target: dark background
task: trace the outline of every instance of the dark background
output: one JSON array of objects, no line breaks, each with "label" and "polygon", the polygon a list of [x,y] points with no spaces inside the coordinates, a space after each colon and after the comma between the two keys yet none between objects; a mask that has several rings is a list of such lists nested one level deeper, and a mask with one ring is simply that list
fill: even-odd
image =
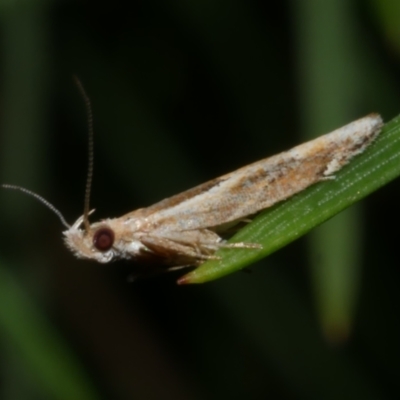
[{"label": "dark background", "polygon": [[[0,5],[1,64],[0,97],[0,181],[17,184],[36,191],[57,206],[71,224],[82,213],[87,164],[87,125],[84,104],[71,78],[75,73],[82,81],[93,103],[95,133],[95,172],[92,196],[93,220],[119,216],[294,145],[376,110],[388,121],[399,112],[399,9],[385,1],[316,0],[271,2],[234,0],[142,1],[2,1]],[[392,398],[398,392],[399,364],[398,224],[399,184],[396,180],[339,217],[254,266],[250,274],[239,272],[212,283],[182,287],[175,285],[178,273],[127,283],[127,277],[135,268],[126,262],[102,265],[75,259],[63,245],[61,224],[48,210],[30,198],[14,192],[1,192],[0,263],[1,399],[242,399]]]}]

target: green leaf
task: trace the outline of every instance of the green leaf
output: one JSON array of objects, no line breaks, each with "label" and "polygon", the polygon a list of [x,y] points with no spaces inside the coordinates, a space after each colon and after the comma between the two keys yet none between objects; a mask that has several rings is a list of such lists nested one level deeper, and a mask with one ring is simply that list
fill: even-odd
[{"label": "green leaf", "polygon": [[246,249],[222,249],[215,254],[222,259],[206,262],[195,270],[179,279],[178,283],[182,284],[207,282],[227,275],[243,268],[270,254],[303,235],[316,226],[331,218],[336,214],[355,203],[400,175],[400,117],[397,117],[385,125],[377,140],[362,154],[353,160],[336,174],[336,179],[319,183],[281,203],[264,211],[248,225],[231,238],[228,242],[237,242],[260,243],[264,247],[260,250]]},{"label": "green leaf", "polygon": [[34,378],[39,388],[52,399],[76,399],[92,400],[100,399],[90,380],[73,351],[68,346],[35,305],[22,288],[5,267],[0,266],[0,329],[4,341],[20,358],[27,369]]}]

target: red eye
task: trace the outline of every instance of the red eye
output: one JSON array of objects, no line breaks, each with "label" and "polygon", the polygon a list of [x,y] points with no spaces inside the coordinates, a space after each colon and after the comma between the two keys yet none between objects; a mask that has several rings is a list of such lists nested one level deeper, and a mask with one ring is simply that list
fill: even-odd
[{"label": "red eye", "polygon": [[104,252],[110,249],[112,246],[114,242],[114,234],[113,230],[107,227],[102,227],[104,228],[101,228],[94,234],[93,239],[93,244],[96,249],[100,251]]}]

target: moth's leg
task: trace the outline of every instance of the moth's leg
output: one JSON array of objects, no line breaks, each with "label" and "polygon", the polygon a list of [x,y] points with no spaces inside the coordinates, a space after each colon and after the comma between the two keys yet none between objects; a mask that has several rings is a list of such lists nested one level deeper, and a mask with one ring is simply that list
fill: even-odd
[{"label": "moth's leg", "polygon": [[336,179],[336,175],[326,175],[328,176],[323,176],[318,180],[321,181],[331,181]]},{"label": "moth's leg", "polygon": [[172,272],[184,269],[187,269],[192,268],[193,270],[193,265],[184,265],[180,266],[168,267],[166,271],[168,272]]},{"label": "moth's leg", "polygon": [[219,245],[219,247],[224,248],[236,248],[255,249],[261,249],[264,247],[260,244],[256,243],[238,242],[235,242],[231,243],[221,242]]},{"label": "moth's leg", "polygon": [[[213,255],[219,248],[235,248],[258,249],[262,248],[261,244],[253,243],[238,242],[234,243],[227,243],[216,233],[207,229],[201,229],[203,230],[198,230],[179,232],[173,232],[163,233],[163,236],[159,235],[152,235],[150,240],[154,243],[161,244],[164,240],[168,249],[176,248],[183,257],[185,255],[193,258],[197,258],[198,262],[213,259],[220,259]],[[142,241],[146,246],[148,245]]]},{"label": "moth's leg", "polygon": [[218,259],[220,258],[208,253],[208,251],[205,253],[195,246],[190,245],[186,243],[181,243],[173,239],[156,236],[143,236],[140,240],[147,248],[158,256],[166,259],[168,263],[178,266],[183,265],[198,265],[207,260]]},{"label": "moth's leg", "polygon": [[201,229],[199,230],[173,231],[158,233],[154,233],[146,237],[145,241],[149,238],[154,241],[161,241],[165,240],[173,247],[177,247],[182,249],[185,254],[200,255],[202,260],[209,259],[209,256],[219,249],[222,238],[216,233],[207,229]]},{"label": "moth's leg", "polygon": [[130,273],[127,277],[127,282],[132,283],[133,283],[139,280],[156,278],[157,277],[169,272],[174,272],[179,270],[188,269],[194,269],[193,265],[181,265],[183,266],[164,267],[160,267],[153,269],[149,269],[143,270],[139,272],[134,272]]}]

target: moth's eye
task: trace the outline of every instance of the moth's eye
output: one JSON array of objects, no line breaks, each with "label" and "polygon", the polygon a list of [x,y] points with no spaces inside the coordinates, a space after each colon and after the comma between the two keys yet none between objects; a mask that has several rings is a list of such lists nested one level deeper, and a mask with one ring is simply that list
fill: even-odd
[{"label": "moth's eye", "polygon": [[96,249],[100,251],[104,252],[110,249],[112,246],[114,242],[114,234],[113,230],[107,227],[102,227],[104,228],[101,228],[94,234],[93,239],[93,244]]}]

